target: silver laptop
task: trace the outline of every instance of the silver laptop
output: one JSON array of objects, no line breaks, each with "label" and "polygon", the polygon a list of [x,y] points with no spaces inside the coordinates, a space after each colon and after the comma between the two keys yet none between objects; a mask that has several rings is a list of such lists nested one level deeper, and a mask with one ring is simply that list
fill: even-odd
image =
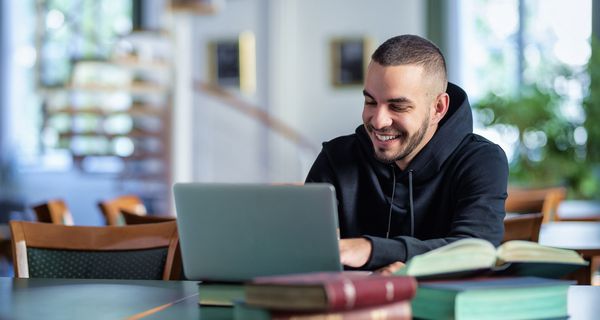
[{"label": "silver laptop", "polygon": [[175,183],[174,192],[178,228],[185,275],[188,279],[210,281],[245,281],[257,276],[322,271],[338,271],[343,269],[340,263],[337,235],[337,210],[334,187],[328,184],[284,185],[247,184],[183,183]]}]

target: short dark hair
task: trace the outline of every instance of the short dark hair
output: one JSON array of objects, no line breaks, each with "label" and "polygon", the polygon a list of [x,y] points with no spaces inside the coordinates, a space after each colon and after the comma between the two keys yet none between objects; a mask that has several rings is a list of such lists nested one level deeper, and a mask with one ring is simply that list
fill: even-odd
[{"label": "short dark hair", "polygon": [[383,66],[388,66],[407,65],[412,64],[422,66],[426,74],[433,76],[437,76],[442,83],[442,87],[445,92],[447,85],[447,73],[445,59],[440,49],[435,44],[428,40],[415,35],[400,35],[387,40],[377,48],[371,57],[373,61]]}]

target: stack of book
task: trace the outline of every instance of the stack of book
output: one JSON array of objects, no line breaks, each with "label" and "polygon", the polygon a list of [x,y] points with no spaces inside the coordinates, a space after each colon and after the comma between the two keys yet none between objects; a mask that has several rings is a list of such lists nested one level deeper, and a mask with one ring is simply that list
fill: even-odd
[{"label": "stack of book", "polygon": [[395,274],[415,276],[419,283],[416,295],[412,301],[412,310],[415,317],[426,319],[521,319],[567,318],[567,291],[572,282],[558,279],[588,264],[575,251],[542,246],[536,243],[524,241],[508,241],[496,249],[491,243],[480,239],[463,239],[413,258]]},{"label": "stack of book", "polygon": [[245,285],[245,301],[235,302],[234,311],[234,319],[391,319],[412,319],[410,300],[416,292],[416,282],[413,277],[405,276],[385,276],[381,275],[349,272],[320,272],[312,273],[257,278]]},{"label": "stack of book", "polygon": [[567,291],[572,282],[568,281],[536,277],[501,277],[493,278],[487,277],[458,280],[449,280],[427,281],[420,282],[416,295],[412,302],[414,316],[423,319],[496,319],[500,320],[517,319],[532,319],[567,318]]},{"label": "stack of book", "polygon": [[244,284],[236,282],[226,282],[206,281],[198,282],[198,289],[199,305],[204,306],[231,307],[234,303],[234,301],[242,300],[245,298],[244,289]]}]

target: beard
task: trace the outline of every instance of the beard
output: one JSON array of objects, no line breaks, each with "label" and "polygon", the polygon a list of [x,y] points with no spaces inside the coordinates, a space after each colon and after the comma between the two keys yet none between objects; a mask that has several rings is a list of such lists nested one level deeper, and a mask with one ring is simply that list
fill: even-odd
[{"label": "beard", "polygon": [[[375,156],[377,160],[386,164],[391,164],[399,160],[403,159],[412,153],[420,144],[423,140],[429,126],[429,118],[425,116],[425,118],[421,125],[415,134],[407,137],[407,132],[399,132],[399,137],[396,139],[402,139],[399,149],[392,154],[386,154],[387,149],[380,149],[374,146]],[[364,125],[369,133],[373,134],[374,128],[369,124],[365,123]],[[373,139],[377,138],[371,137]]]}]

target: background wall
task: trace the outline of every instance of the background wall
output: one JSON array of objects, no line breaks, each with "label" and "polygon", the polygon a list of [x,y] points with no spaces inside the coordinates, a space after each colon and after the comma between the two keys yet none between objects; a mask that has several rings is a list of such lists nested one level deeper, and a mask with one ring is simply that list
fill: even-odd
[{"label": "background wall", "polygon": [[390,37],[406,33],[425,35],[425,3],[417,0],[405,1],[353,1],[284,0],[276,1],[258,0],[228,1],[224,9],[214,16],[194,18],[194,78],[206,80],[207,72],[206,45],[211,39],[233,37],[243,31],[252,31],[256,35],[257,51],[257,90],[255,94],[243,97],[287,123],[311,142],[312,148],[299,147],[231,108],[202,93],[196,93],[194,99],[194,181],[302,181],[320,149],[320,144],[337,136],[352,133],[361,122],[362,100],[362,86],[335,89],[330,82],[330,39],[344,37],[370,37],[375,47]]},{"label": "background wall", "polygon": [[[404,33],[425,34],[425,2],[417,0],[394,1],[390,0],[363,1],[359,0],[226,0],[222,9],[212,16],[178,12],[176,18],[166,8],[167,0],[144,0],[144,26],[155,29],[164,28],[173,38],[178,75],[175,91],[179,99],[174,107],[173,140],[175,181],[264,182],[290,182],[303,181],[323,142],[339,135],[350,134],[361,123],[362,87],[334,88],[330,83],[330,61],[329,42],[332,38],[369,36],[376,46],[391,36]],[[212,40],[237,37],[242,31],[252,31],[256,39],[257,89],[253,94],[233,94],[284,122],[306,138],[312,147],[300,147],[256,121],[205,93],[194,89],[195,81],[208,81],[207,43]],[[76,225],[98,225],[104,223],[96,206],[97,201],[120,195],[119,183],[108,177],[83,175],[75,171],[47,172],[28,171],[14,173],[19,176],[19,184],[3,189],[2,194],[17,192],[26,206],[54,198],[63,198],[71,209]],[[6,68],[2,74],[13,74],[1,84],[12,90],[1,95],[2,102],[13,105],[32,98],[12,88],[24,87],[22,79],[14,75],[13,52],[28,35],[12,24],[14,29],[2,33],[4,42],[10,49],[2,57]],[[28,8],[26,3],[16,2],[7,7],[3,1],[4,16],[35,17],[23,13],[15,15],[16,10]],[[0,151],[10,148],[10,135],[0,133]],[[7,132],[7,108],[1,108],[0,131]],[[7,25],[9,19],[0,19]]]}]

